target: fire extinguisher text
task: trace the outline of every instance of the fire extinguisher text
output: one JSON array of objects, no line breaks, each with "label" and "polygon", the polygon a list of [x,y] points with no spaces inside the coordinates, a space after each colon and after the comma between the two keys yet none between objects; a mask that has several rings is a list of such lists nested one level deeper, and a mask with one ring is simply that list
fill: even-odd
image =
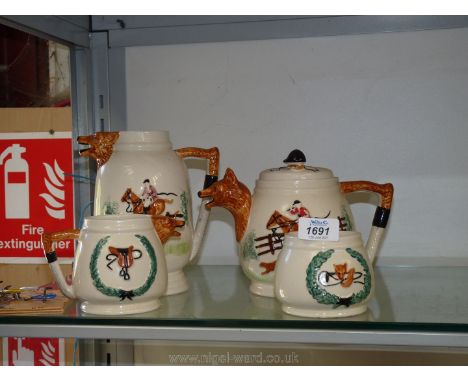
[{"label": "fire extinguisher text", "polygon": [[37,234],[42,235],[44,232],[44,228],[39,226],[40,227],[36,227],[30,224],[23,224],[22,227],[22,234]]}]

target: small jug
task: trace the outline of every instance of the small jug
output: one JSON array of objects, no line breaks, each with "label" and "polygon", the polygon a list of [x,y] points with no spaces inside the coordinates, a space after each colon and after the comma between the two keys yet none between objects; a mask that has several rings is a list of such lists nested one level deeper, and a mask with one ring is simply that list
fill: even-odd
[{"label": "small jug", "polygon": [[[80,309],[86,313],[108,315],[141,313],[156,309],[160,306],[159,298],[164,292],[167,286],[167,268],[162,245],[154,229],[150,216],[140,215],[115,215],[111,216],[95,216],[85,218],[82,230],[73,229],[51,233],[43,233],[42,238],[44,253],[54,276],[65,296],[80,300]],[[52,242],[77,238],[78,243],[75,253],[72,281],[72,285],[68,285],[59,266]]]},{"label": "small jug", "polygon": [[282,250],[279,254],[276,266],[275,283],[275,295],[282,305],[282,310],[286,313],[298,316],[327,318],[359,315],[367,310],[367,304],[374,292],[375,279],[372,265],[359,232],[353,231],[339,232],[339,240],[335,242],[331,241],[316,241],[299,239],[297,235],[292,233],[286,235]]}]

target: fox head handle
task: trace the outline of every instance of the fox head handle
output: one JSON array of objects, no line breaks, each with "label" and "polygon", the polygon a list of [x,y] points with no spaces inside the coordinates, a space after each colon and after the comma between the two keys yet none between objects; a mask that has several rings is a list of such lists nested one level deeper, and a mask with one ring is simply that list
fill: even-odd
[{"label": "fox head handle", "polygon": [[87,145],[91,146],[85,149],[80,150],[80,155],[86,157],[91,157],[95,159],[97,163],[98,167],[100,167],[106,163],[110,158],[113,152],[113,146],[117,140],[119,136],[119,132],[97,132],[91,135],[85,136],[79,136],[77,140],[79,144]]}]

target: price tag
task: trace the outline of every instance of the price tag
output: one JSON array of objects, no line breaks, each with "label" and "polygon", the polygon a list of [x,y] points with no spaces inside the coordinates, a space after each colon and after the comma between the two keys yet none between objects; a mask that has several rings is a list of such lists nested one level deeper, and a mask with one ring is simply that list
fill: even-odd
[{"label": "price tag", "polygon": [[339,241],[339,224],[338,219],[303,218],[299,218],[298,227],[298,238],[305,240],[333,241]]}]

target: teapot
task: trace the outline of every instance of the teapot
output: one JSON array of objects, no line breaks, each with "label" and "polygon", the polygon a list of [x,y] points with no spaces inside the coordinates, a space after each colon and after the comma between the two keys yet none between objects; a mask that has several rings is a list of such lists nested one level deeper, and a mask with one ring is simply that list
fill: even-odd
[{"label": "teapot", "polygon": [[215,182],[210,186],[198,193],[199,197],[212,199],[206,204],[206,208],[211,208],[216,206],[225,208],[234,216],[236,239],[238,243],[240,263],[245,274],[251,281],[249,289],[252,293],[263,296],[274,297],[274,280],[277,257],[283,246],[284,237],[289,233],[298,231],[298,221],[300,217],[331,218],[338,219],[340,231],[355,231],[355,225],[351,210],[344,194],[359,191],[376,193],[381,196],[380,204],[376,209],[370,234],[366,245],[367,255],[372,260],[376,253],[389,218],[393,195],[393,187],[391,183],[379,184],[367,181],[350,181],[340,182],[329,169],[307,165],[304,153],[297,149],[292,151],[284,161],[285,166],[262,171],[257,179],[253,195],[245,185],[239,181],[233,171],[228,168],[223,179]]},{"label": "teapot", "polygon": [[94,200],[94,215],[135,214],[144,214],[152,216],[154,224],[170,223],[177,228],[178,235],[171,235],[164,246],[168,271],[168,283],[166,295],[176,294],[188,290],[188,284],[182,268],[196,257],[208,222],[209,211],[203,207],[207,201],[202,201],[195,230],[192,225],[191,197],[187,169],[183,160],[190,157],[208,159],[208,164],[205,178],[204,189],[217,180],[219,161],[219,150],[215,147],[208,149],[189,147],[173,150],[168,131],[135,132],[127,131],[119,132],[98,132],[92,135],[78,137],[78,143],[90,146],[80,151],[81,156],[94,158],[97,163],[97,170]]},{"label": "teapot", "polygon": [[[85,218],[82,230],[72,229],[42,234],[42,247],[54,277],[65,296],[80,300],[80,309],[86,313],[102,315],[130,314],[146,312],[157,309],[160,305],[159,297],[165,292],[167,285],[167,267],[162,245],[149,216],[135,215],[117,215],[113,216],[93,216]],[[78,239],[75,255],[72,279],[72,284],[68,286],[57,260],[57,256],[53,246],[54,242],[69,239]]]}]

